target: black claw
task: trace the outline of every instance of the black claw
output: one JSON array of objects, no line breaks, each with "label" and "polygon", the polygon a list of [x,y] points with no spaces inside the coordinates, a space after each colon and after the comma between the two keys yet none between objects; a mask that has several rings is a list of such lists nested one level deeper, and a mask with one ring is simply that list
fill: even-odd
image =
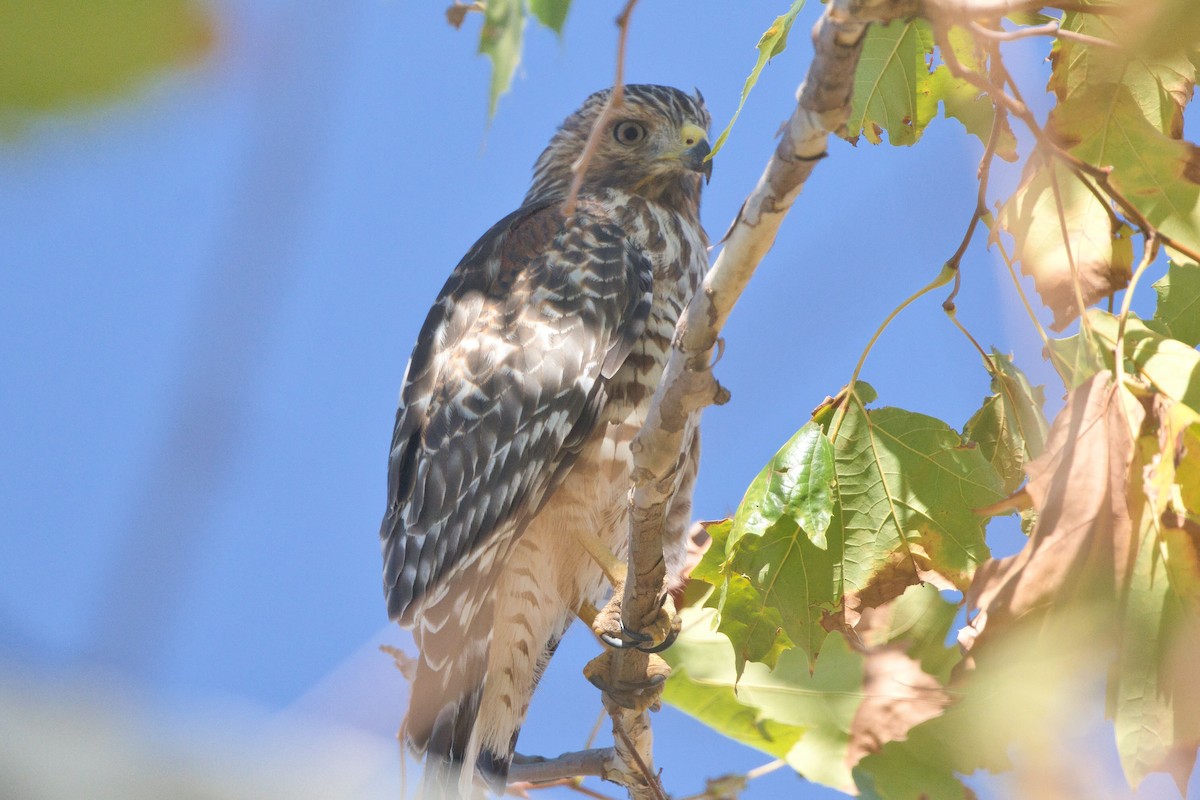
[{"label": "black claw", "polygon": [[640,643],[636,641],[625,640],[606,633],[599,633],[598,636],[603,643],[608,646],[615,649],[628,649],[638,647]]},{"label": "black claw", "polygon": [[622,636],[639,644],[642,644],[653,641],[653,637],[640,631],[628,629],[622,621],[621,630]]}]

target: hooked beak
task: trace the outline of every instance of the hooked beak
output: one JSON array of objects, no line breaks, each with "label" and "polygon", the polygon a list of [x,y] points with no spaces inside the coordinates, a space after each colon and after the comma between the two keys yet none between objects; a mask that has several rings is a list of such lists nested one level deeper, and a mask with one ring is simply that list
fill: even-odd
[{"label": "hooked beak", "polygon": [[707,183],[711,180],[712,168],[712,161],[706,158],[712,151],[706,139],[701,139],[697,144],[683,151],[681,159],[686,168],[704,175]]}]

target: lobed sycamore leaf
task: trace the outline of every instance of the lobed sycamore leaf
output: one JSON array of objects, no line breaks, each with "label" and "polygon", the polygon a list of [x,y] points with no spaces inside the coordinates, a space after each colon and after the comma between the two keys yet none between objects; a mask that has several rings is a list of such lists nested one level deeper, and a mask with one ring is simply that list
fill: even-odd
[{"label": "lobed sycamore leaf", "polygon": [[1133,253],[1131,231],[1126,225],[1113,229],[1111,211],[1073,173],[1050,158],[1043,159],[1037,153],[1028,160],[1021,185],[1001,208],[997,224],[1014,238],[1014,258],[1020,260],[1022,273],[1032,277],[1042,302],[1054,312],[1053,329],[1061,330],[1080,314],[1076,294],[1076,283],[1086,307],[1128,285],[1132,272]]},{"label": "lobed sycamore leaf", "polygon": [[1194,263],[1181,263],[1172,261],[1169,265],[1167,274],[1153,285],[1159,298],[1153,320],[1170,337],[1193,347],[1200,345],[1200,266]]},{"label": "lobed sycamore leaf", "polygon": [[926,581],[940,587],[965,589],[975,568],[989,556],[983,533],[985,522],[973,510],[997,501],[1002,495],[1001,480],[978,447],[964,443],[958,433],[941,420],[891,407],[868,411],[853,392],[845,401],[842,418],[835,420],[833,439],[837,486],[837,504],[829,535],[830,543],[841,540],[844,623],[854,626],[861,611],[898,597],[907,586]]},{"label": "lobed sycamore leaf", "polygon": [[570,4],[570,0],[528,0],[529,10],[542,24],[561,35]]},{"label": "lobed sycamore leaf", "polygon": [[507,92],[520,59],[525,21],[523,0],[488,0],[485,10],[485,19],[480,35],[478,53],[487,55],[492,62],[492,74],[489,86],[488,117],[494,117],[500,96]]},{"label": "lobed sycamore leaf", "polygon": [[763,33],[757,45],[758,54],[756,62],[744,84],[737,108],[729,122],[714,142],[709,159],[713,158],[722,148],[741,112],[750,93],[756,84],[762,71],[768,62],[786,49],[788,36],[795,19],[804,5],[805,0],[794,0],[786,13],[776,18],[769,28]]},{"label": "lobed sycamore leaf", "polygon": [[927,22],[919,18],[893,21],[887,25],[873,25],[868,28],[855,76],[850,117],[847,122],[847,136],[853,143],[861,133],[871,144],[879,144],[885,130],[892,145],[913,145],[936,113],[938,99],[933,93],[928,59],[933,49],[933,35]]},{"label": "lobed sycamore leaf", "polygon": [[213,48],[215,34],[209,6],[190,0],[129,0],[117,3],[80,3],[69,0],[39,0],[35,2],[5,2],[3,23],[0,27],[0,110],[25,112],[51,110],[116,95],[157,71],[194,63]]}]

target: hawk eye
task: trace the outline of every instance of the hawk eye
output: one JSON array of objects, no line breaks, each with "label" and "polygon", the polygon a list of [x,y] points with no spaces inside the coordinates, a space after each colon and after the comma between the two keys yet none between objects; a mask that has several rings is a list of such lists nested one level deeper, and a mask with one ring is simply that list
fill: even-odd
[{"label": "hawk eye", "polygon": [[626,145],[632,145],[644,139],[646,135],[646,130],[641,124],[636,122],[627,120],[618,123],[614,128],[614,138],[620,143]]}]

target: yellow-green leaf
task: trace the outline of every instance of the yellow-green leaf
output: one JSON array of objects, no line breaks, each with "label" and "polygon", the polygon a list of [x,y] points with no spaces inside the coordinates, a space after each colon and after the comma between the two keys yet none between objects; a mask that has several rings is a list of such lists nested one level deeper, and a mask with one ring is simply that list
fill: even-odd
[{"label": "yellow-green leaf", "polygon": [[489,116],[494,116],[500,96],[507,92],[511,84],[512,77],[520,60],[525,18],[522,0],[488,0],[485,13],[485,21],[480,34],[479,52],[488,56],[492,62],[492,73],[489,90]]},{"label": "yellow-green leaf", "polygon": [[1048,131],[1080,158],[1098,167],[1112,168],[1111,181],[1145,216],[1165,234],[1192,248],[1200,248],[1200,155],[1194,145],[1171,138],[1148,121],[1141,107],[1124,84],[1090,84],[1061,102],[1050,114]]},{"label": "yellow-green leaf", "polygon": [[75,0],[0,0],[0,111],[42,111],[98,100],[124,91],[156,71],[193,62],[211,49],[214,37],[213,23],[206,5],[188,0],[111,0],[107,2],[79,2]]},{"label": "yellow-green leaf", "polygon": [[1159,298],[1154,317],[1155,322],[1162,325],[1171,337],[1194,347],[1200,344],[1200,265],[1192,263],[1181,263],[1171,262],[1167,274],[1153,285]]},{"label": "yellow-green leaf", "polygon": [[861,133],[872,145],[882,142],[882,132],[887,131],[889,142],[894,145],[911,145],[918,140],[924,128],[937,112],[937,101],[930,83],[929,56],[933,48],[933,37],[928,23],[919,18],[894,21],[885,26],[873,25],[868,29],[855,76],[851,114],[847,124],[847,136],[854,142]]},{"label": "yellow-green leaf", "polygon": [[570,0],[528,0],[531,13],[544,25],[557,33],[561,34],[570,5]]},{"label": "yellow-green leaf", "polygon": [[712,148],[709,160],[720,151],[743,108],[750,92],[756,84],[763,69],[771,59],[785,50],[789,33],[796,17],[804,5],[805,0],[794,0],[786,13],[776,18],[772,24],[762,35],[757,45],[758,54],[756,62],[744,84],[738,106],[733,116],[717,138]]}]

